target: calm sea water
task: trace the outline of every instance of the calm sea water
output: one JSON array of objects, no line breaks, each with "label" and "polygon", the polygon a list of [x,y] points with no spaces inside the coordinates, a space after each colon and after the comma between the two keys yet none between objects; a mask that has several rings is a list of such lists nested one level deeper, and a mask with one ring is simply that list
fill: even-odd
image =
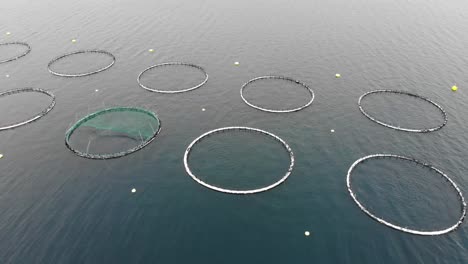
[{"label": "calm sea water", "polygon": [[[467,154],[468,90],[468,2],[461,0],[444,0],[216,1],[127,1],[37,1],[2,1],[0,8],[0,42],[23,41],[31,44],[32,52],[20,60],[0,65],[0,90],[34,86],[51,91],[57,96],[57,105],[47,116],[32,124],[0,133],[0,152],[6,155],[0,161],[0,263],[373,263],[468,263],[468,227],[466,223],[450,234],[434,237],[413,236],[387,228],[370,219],[353,203],[346,189],[346,172],[354,160],[371,153],[391,153],[411,156],[429,162],[447,173],[468,197]],[[275,133],[289,143],[296,156],[296,166],[287,182],[268,192],[247,196],[233,196],[212,191],[197,184],[185,172],[182,159],[186,147],[194,138],[211,129],[234,125],[252,126]],[[366,164],[357,171],[353,183],[359,196],[374,212],[398,224],[423,229],[446,227],[454,223],[460,214],[458,201],[448,184],[429,171],[393,161]],[[64,146],[64,132],[77,119],[100,108],[119,105],[144,107],[157,112],[162,121],[162,131],[156,140],[143,150],[117,160],[97,161],[77,157]],[[211,183],[242,188],[254,187],[277,180],[287,167],[287,154],[273,142],[260,136],[237,133],[218,135],[197,145],[191,163],[196,173]],[[387,129],[368,120],[358,111],[357,100],[364,92],[381,88],[400,89],[424,95],[441,104],[448,113],[449,122],[441,131],[427,134],[406,133]],[[249,107],[238,96],[241,85],[254,77],[271,74],[289,76],[307,83],[315,91],[315,102],[308,108],[292,114],[268,114]],[[204,67],[211,77],[206,85],[189,93],[170,95],[151,93],[139,87],[135,79],[147,66],[168,61],[191,62]],[[104,49],[114,54],[118,60],[109,70],[93,76],[69,79],[48,74],[47,63],[56,56],[80,49]],[[418,127],[436,124],[440,114],[429,105],[416,103],[408,98],[376,98],[366,101],[369,111],[390,122]],[[271,81],[251,86],[246,97],[262,106],[278,107],[302,104],[307,94],[299,87]],[[49,102],[42,97],[18,97],[0,98],[0,121],[7,123],[39,110]],[[199,81],[199,72],[179,68],[156,71],[145,77],[145,82],[164,89],[176,89]],[[84,71],[107,64],[108,58],[100,56],[75,56],[54,66],[65,71]],[[22,51],[19,47],[0,48],[0,59]],[[458,93],[449,90],[454,83],[460,87]]]}]

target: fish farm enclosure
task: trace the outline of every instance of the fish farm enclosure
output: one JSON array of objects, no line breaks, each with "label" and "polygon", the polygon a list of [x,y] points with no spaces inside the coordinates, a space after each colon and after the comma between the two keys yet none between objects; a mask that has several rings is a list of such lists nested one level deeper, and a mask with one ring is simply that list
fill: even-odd
[{"label": "fish farm enclosure", "polygon": [[84,1],[18,0],[0,4],[0,110],[0,264],[29,263],[360,263],[364,264],[423,263],[468,264],[468,226],[467,219],[468,172],[468,0],[416,0],[244,1],[121,0]]}]

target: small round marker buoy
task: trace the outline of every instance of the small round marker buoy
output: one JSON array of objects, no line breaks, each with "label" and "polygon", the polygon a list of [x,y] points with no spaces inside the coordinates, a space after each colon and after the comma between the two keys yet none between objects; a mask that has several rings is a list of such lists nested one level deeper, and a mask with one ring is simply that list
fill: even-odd
[{"label": "small round marker buoy", "polygon": [[341,76],[341,74],[337,73],[335,75],[336,78],[340,78]]},{"label": "small round marker buoy", "polygon": [[11,35],[11,32],[6,32],[6,35]]},{"label": "small round marker buoy", "polygon": [[132,193],[136,193],[136,189],[134,187],[131,191]]},{"label": "small round marker buoy", "polygon": [[305,233],[305,236],[309,236],[310,234],[310,232],[309,231],[305,231],[304,235]]},{"label": "small round marker buoy", "polygon": [[154,49],[149,49],[148,51],[151,53],[155,52],[154,51]]},{"label": "small round marker buoy", "polygon": [[333,133],[336,131],[333,129],[331,129],[330,132]]},{"label": "small round marker buoy", "polygon": [[202,111],[205,111],[207,109],[203,108],[202,107]]},{"label": "small round marker buoy", "polygon": [[237,61],[233,63],[235,64],[233,65],[237,65],[236,66],[241,64]]},{"label": "small round marker buoy", "polygon": [[454,86],[453,85],[451,89],[453,90],[451,91],[457,91],[458,89],[459,88],[455,85]]},{"label": "small round marker buoy", "polygon": [[8,74],[6,74],[5,77],[8,78],[11,76]]},{"label": "small round marker buoy", "polygon": [[96,89],[95,88],[95,92],[98,92],[100,90]]},{"label": "small round marker buoy", "polygon": [[76,39],[72,39],[71,41],[72,43],[76,43],[78,41]]}]

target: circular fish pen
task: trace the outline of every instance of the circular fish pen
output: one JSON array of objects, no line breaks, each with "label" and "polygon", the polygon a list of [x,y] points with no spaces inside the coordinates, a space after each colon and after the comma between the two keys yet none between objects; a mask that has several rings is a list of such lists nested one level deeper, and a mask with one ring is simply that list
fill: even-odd
[{"label": "circular fish pen", "polygon": [[[177,62],[166,62],[168,63],[163,63],[151,66],[142,71],[138,76],[137,81],[140,87],[144,89],[152,92],[163,93],[171,94],[180,93],[191,91],[201,87],[202,86],[208,81],[208,75],[206,71],[200,66],[193,64],[189,63]],[[141,80],[142,76],[149,71],[153,69],[162,67],[166,67],[168,66],[185,66],[193,68],[198,70],[201,71],[204,76],[204,80],[200,83],[196,85],[186,88],[179,90],[164,90],[153,88],[143,84]]]},{"label": "circular fish pen", "polygon": [[[184,164],[186,172],[190,175],[190,177],[198,183],[210,189],[220,192],[231,194],[251,194],[263,192],[274,188],[284,182],[288,178],[292,171],[295,163],[294,155],[293,152],[287,143],[282,139],[274,134],[260,129],[248,127],[239,127],[236,126],[232,127],[225,127],[212,130],[205,133],[193,140],[187,148],[184,155]],[[192,149],[195,145],[199,143],[205,138],[214,134],[219,133],[227,132],[228,131],[243,131],[257,133],[270,137],[279,142],[288,153],[290,159],[289,166],[286,173],[277,181],[269,185],[262,187],[254,189],[244,190],[238,190],[223,188],[209,184],[202,180],[193,173],[189,166],[188,161]]]},{"label": "circular fish pen", "polygon": [[0,64],[1,64],[16,60],[27,55],[27,54],[31,52],[31,48],[29,44],[22,42],[8,42],[6,43],[0,43],[0,47],[3,46],[19,46],[26,47],[26,50],[18,55],[13,56],[13,57],[1,60],[0,59]]},{"label": "circular fish pen", "polygon": [[[243,85],[240,90],[240,95],[243,101],[249,106],[254,108],[265,112],[278,113],[286,113],[299,111],[311,105],[314,99],[314,93],[312,89],[308,86],[302,82],[288,77],[278,76],[262,76],[250,80]],[[247,100],[244,95],[244,91],[248,86],[254,82],[261,80],[265,80],[268,79],[275,79],[288,81],[299,85],[306,89],[310,95],[310,100],[305,104],[301,106],[295,108],[285,109],[271,109],[259,106],[252,103]]]},{"label": "circular fish pen", "polygon": [[[111,53],[103,50],[79,50],[81,51],[77,51],[65,54],[55,58],[53,60],[48,63],[48,70],[51,74],[62,77],[82,77],[92,75],[106,70],[113,66],[116,60],[115,56]],[[51,69],[52,65],[66,58],[78,54],[102,54],[107,56],[111,58],[111,62],[107,65],[98,69],[92,71],[81,73],[63,73],[55,71]]]},{"label": "circular fish pen", "polygon": [[[98,111],[84,117],[74,124],[71,128],[67,130],[65,137],[65,143],[68,148],[77,155],[85,158],[94,159],[109,159],[116,158],[128,155],[142,149],[153,141],[159,133],[161,129],[161,122],[155,113],[144,109],[132,107],[114,107]],[[135,146],[113,153],[91,153],[89,150],[91,143],[95,138],[91,139],[87,130],[81,133],[86,136],[81,141],[88,139],[85,152],[72,145],[72,136],[80,129],[85,129],[92,130],[93,136],[96,134],[100,137],[112,137],[129,139]]]},{"label": "circular fish pen", "polygon": [[[358,101],[358,105],[360,110],[362,114],[372,121],[385,127],[401,131],[419,133],[424,133],[436,131],[440,129],[446,125],[447,121],[447,115],[443,108],[438,104],[431,100],[425,97],[415,94],[403,91],[397,90],[374,90],[361,95]],[[380,120],[372,116],[367,112],[364,109],[362,105],[362,100],[367,96],[374,94],[379,94],[379,93],[383,94],[386,93],[406,95],[415,98],[425,101],[436,107],[441,114],[443,118],[443,122],[435,127],[419,129],[407,128],[402,127],[390,124]]]},{"label": "circular fish pen", "polygon": [[5,130],[11,129],[30,123],[35,121],[39,119],[44,116],[52,110],[55,105],[56,101],[55,100],[55,96],[50,92],[41,89],[35,88],[22,88],[20,89],[16,89],[10,90],[0,93],[0,97],[4,97],[12,95],[14,95],[22,93],[36,93],[43,94],[51,98],[51,102],[50,103],[44,110],[25,120],[5,125],[0,126],[0,131]]},{"label": "circular fish pen", "polygon": [[[373,154],[361,158],[355,161],[351,166],[348,171],[346,180],[347,184],[347,189],[353,200],[363,212],[376,221],[389,227],[406,233],[417,235],[432,236],[445,234],[455,230],[462,224],[466,216],[466,203],[462,192],[453,180],[440,170],[431,165],[409,157],[390,154]],[[457,222],[451,226],[440,230],[427,231],[412,229],[394,224],[379,217],[374,214],[360,202],[353,191],[351,184],[351,176],[354,170],[359,164],[372,159],[386,159],[384,158],[390,159],[391,158],[408,161],[432,170],[445,179],[455,191],[457,195],[461,205],[460,209],[461,215]]]}]

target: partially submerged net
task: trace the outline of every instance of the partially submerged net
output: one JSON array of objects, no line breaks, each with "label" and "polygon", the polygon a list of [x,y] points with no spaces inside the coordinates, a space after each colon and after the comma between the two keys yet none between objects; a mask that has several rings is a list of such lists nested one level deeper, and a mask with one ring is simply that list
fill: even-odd
[{"label": "partially submerged net", "polygon": [[[252,194],[266,191],[276,187],[282,183],[288,178],[292,171],[294,166],[295,161],[293,152],[289,146],[284,140],[273,134],[269,132],[255,128],[245,127],[224,127],[213,130],[207,132],[196,138],[187,148],[185,152],[184,159],[184,164],[186,171],[190,176],[194,180],[200,184],[210,189],[221,192],[231,194]],[[230,131],[239,131],[253,133],[258,133],[267,136],[280,143],[282,147],[288,155],[289,159],[289,164],[287,167],[286,173],[277,181],[266,186],[253,189],[230,189],[217,186],[208,183],[201,179],[201,177],[196,176],[194,172],[190,168],[189,163],[189,159],[192,152],[193,147],[199,143],[204,139],[214,134],[228,132]],[[224,168],[228,170],[230,168]]]},{"label": "partially submerged net", "polygon": [[[151,66],[142,71],[139,75],[137,79],[139,86],[146,90],[153,92],[162,93],[171,93],[169,94],[188,92],[196,89],[204,85],[208,80],[208,75],[206,71],[200,66],[193,64],[189,63],[177,62],[166,62],[168,63],[163,63]],[[177,90],[166,90],[164,89],[151,87],[147,84],[143,84],[141,78],[151,70],[164,67],[168,67],[170,66],[182,66],[192,68],[197,70],[201,72],[204,78],[201,82],[195,85],[188,87],[183,87]]]},{"label": "partially submerged net", "polygon": [[35,114],[29,118],[11,123],[7,124],[1,124],[0,127],[0,131],[15,128],[35,121],[44,116],[49,112],[52,110],[55,105],[55,96],[50,92],[41,89],[35,88],[20,88],[22,89],[18,89],[10,90],[0,93],[0,97],[5,97],[18,94],[27,93],[36,93],[48,96],[51,100],[50,99],[50,104],[40,112]]},{"label": "partially submerged net", "polygon": [[[64,77],[81,77],[90,75],[98,73],[106,70],[113,66],[113,63],[114,65],[116,59],[114,55],[109,52],[102,50],[79,50],[81,51],[77,51],[65,54],[55,58],[49,62],[48,67],[49,72],[53,74],[54,75]],[[111,62],[107,65],[91,71],[82,73],[65,73],[56,71],[52,69],[52,65],[66,58],[78,54],[102,54],[107,56],[111,58]]]},{"label": "partially submerged net", "polygon": [[[440,129],[446,125],[447,121],[447,114],[441,106],[435,102],[425,97],[415,94],[404,91],[396,90],[376,90],[365,93],[361,96],[358,101],[358,105],[361,113],[369,119],[376,123],[389,128],[401,131],[420,133],[424,133],[436,131]],[[374,116],[364,109],[363,103],[363,99],[371,95],[375,95],[378,94],[389,94],[400,95],[419,100],[428,103],[433,106],[439,113],[440,111],[441,120],[439,123],[433,122],[435,124],[431,127],[419,128],[413,128],[403,127],[397,124],[393,124],[389,122],[384,121],[379,118]],[[410,114],[410,109],[406,113]],[[394,109],[391,113],[396,112]],[[423,112],[422,114],[428,114]],[[400,109],[401,107],[396,106]]]},{"label": "partially submerged net", "polygon": [[31,49],[30,45],[26,43],[22,42],[10,42],[6,43],[0,43],[0,47],[3,46],[20,46],[26,48],[22,53],[15,55],[12,57],[4,59],[0,59],[0,64],[16,60],[30,53]]},{"label": "partially submerged net", "polygon": [[[455,182],[440,170],[431,165],[409,157],[390,154],[373,154],[361,158],[355,161],[348,170],[346,181],[348,190],[353,200],[363,212],[373,219],[380,223],[392,228],[406,233],[429,236],[440,235],[456,230],[461,225],[465,218],[466,214],[466,203],[461,191]],[[383,216],[378,216],[377,213],[370,211],[376,211],[375,206],[365,206],[358,197],[352,183],[352,175],[360,165],[371,160],[383,160],[381,159],[391,160],[406,161],[414,166],[416,165],[430,171],[434,174],[441,177],[442,181],[438,184],[428,184],[429,177],[419,184],[437,189],[431,192],[440,192],[440,188],[439,184],[448,183],[449,188],[453,191],[454,197],[460,203],[460,207],[452,206],[459,209],[460,215],[456,223],[446,227],[438,227],[425,230],[410,228],[402,224],[396,224],[393,216],[393,220],[385,220]],[[425,200],[419,195],[415,194],[410,200],[405,200],[404,205],[410,206],[412,212],[418,209],[414,206],[409,205],[417,202],[421,205],[432,205],[430,211],[436,214],[441,214],[440,210],[434,209],[434,204],[436,200],[440,203],[439,199],[435,199],[435,201]],[[378,197],[383,190],[377,190],[371,199],[383,202],[389,199],[386,197]],[[405,175],[391,175],[395,178],[399,177],[404,178],[408,178],[410,170],[403,170]],[[395,200],[398,195],[394,195],[394,198],[389,200],[387,204],[394,206]],[[431,221],[432,218],[427,218],[418,214],[413,217],[422,218],[421,220]],[[396,188],[396,184],[392,183],[387,186],[390,191]],[[404,189],[407,191],[416,192],[423,188],[415,187],[417,190]],[[441,203],[441,209],[447,210],[447,205]],[[375,184],[372,184],[371,188],[375,188]],[[454,213],[451,217],[458,217]],[[379,169],[383,167],[380,163]],[[379,176],[384,177],[380,172]],[[386,207],[384,211],[389,211]],[[358,196],[362,199],[361,195]],[[434,228],[435,230],[430,230]]]},{"label": "partially submerged net", "polygon": [[[314,99],[314,93],[312,89],[304,83],[300,81],[287,77],[279,76],[261,76],[250,80],[241,87],[240,91],[240,95],[243,101],[248,105],[259,110],[267,112],[276,113],[285,113],[299,111],[311,105]],[[309,101],[307,101],[304,105],[297,107],[290,108],[284,109],[272,109],[256,105],[248,101],[244,95],[245,89],[253,83],[262,80],[275,80],[273,79],[287,81],[298,85],[307,91],[310,97]]]},{"label": "partially submerged net", "polygon": [[129,107],[116,107],[102,110],[91,114],[84,117],[75,124],[66,132],[65,141],[67,147],[76,154],[83,157],[93,159],[108,159],[120,157],[130,154],[141,149],[146,146],[154,140],[160,131],[161,127],[161,123],[156,114],[145,109]]}]

